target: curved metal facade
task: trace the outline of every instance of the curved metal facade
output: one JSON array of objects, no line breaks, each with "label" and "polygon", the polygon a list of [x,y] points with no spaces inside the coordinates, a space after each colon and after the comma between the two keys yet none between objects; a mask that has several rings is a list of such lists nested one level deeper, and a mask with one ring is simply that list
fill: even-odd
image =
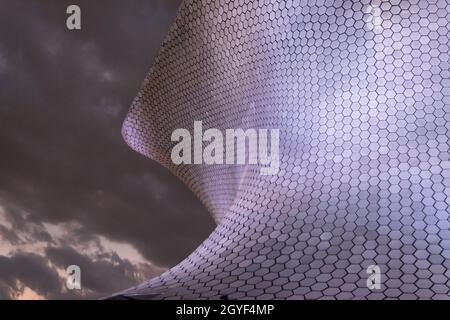
[{"label": "curved metal facade", "polygon": [[[260,0],[185,0],[155,62],[133,104],[123,127],[123,137],[133,149],[161,163],[182,180],[203,202],[218,223],[217,228],[201,246],[180,264],[158,277],[122,293],[137,298],[239,299],[394,298],[448,298],[450,279],[450,80],[449,37],[450,3],[445,0],[340,1]],[[194,120],[201,120],[206,128],[280,128],[280,171],[275,176],[261,176],[256,166],[212,165],[174,165],[170,158],[172,130],[192,127]],[[372,264],[381,268],[381,289],[372,290],[367,287],[367,268]]]}]

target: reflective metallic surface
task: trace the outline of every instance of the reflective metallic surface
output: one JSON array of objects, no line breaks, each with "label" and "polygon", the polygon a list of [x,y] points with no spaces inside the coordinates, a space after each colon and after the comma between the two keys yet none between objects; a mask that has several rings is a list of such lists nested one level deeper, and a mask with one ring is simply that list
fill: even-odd
[{"label": "reflective metallic surface", "polygon": [[[221,297],[266,299],[367,298],[448,298],[450,281],[450,158],[449,154],[450,106],[449,35],[450,4],[447,0],[425,1],[362,1],[188,0],[182,4],[175,22],[124,123],[123,136],[132,148],[167,167],[191,188],[214,216],[219,226],[202,245],[184,261],[161,276],[122,293],[137,298],[187,298],[216,299]],[[170,159],[172,131],[177,128],[192,128],[193,120],[201,120],[205,126],[216,128],[280,128],[280,172],[274,176],[261,176],[256,166],[196,165],[175,166]],[[380,266],[381,289],[368,289],[366,269],[372,265]]]}]

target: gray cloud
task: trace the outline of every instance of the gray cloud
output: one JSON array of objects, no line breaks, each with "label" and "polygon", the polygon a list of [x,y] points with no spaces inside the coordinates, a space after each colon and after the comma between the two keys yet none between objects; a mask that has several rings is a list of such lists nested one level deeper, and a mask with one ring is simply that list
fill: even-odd
[{"label": "gray cloud", "polygon": [[79,252],[70,247],[49,247],[46,251],[46,257],[54,264],[62,269],[66,269],[68,265],[68,261],[80,267],[82,278],[82,288],[95,293],[93,297],[107,296],[112,292],[116,292],[122,290],[131,286],[139,281],[142,281],[142,274],[140,269],[129,261],[125,259],[121,259],[116,253],[102,253],[92,257],[80,254]]},{"label": "gray cloud", "polygon": [[[24,288],[29,288],[41,296],[50,299],[98,298],[107,296],[114,292],[120,291],[133,285],[147,277],[155,276],[161,271],[147,264],[134,264],[126,259],[121,259],[116,253],[104,252],[91,256],[81,254],[73,247],[48,247],[45,252],[46,256],[18,251],[11,256],[0,256],[0,299],[14,299],[24,292]],[[70,262],[77,265],[81,268],[82,290],[69,291],[65,289],[65,279],[58,274],[57,268],[64,272]]]},{"label": "gray cloud", "polygon": [[22,243],[22,241],[13,230],[9,229],[6,227],[2,225],[0,225],[0,238],[1,238],[5,241],[13,245],[16,245]]},{"label": "gray cloud", "polygon": [[[0,235],[16,249],[10,255],[0,256],[0,299],[9,298],[16,298],[25,292],[24,288],[29,288],[45,298],[56,299],[97,298],[107,296],[114,292],[120,291],[161,273],[165,270],[145,262],[132,262],[127,259],[120,257],[118,252],[114,252],[104,247],[98,236],[86,232],[84,226],[68,224],[58,226],[58,234],[50,235],[45,226],[39,223],[31,222],[24,217],[25,213],[6,207],[2,207],[2,218],[11,226],[0,225]],[[74,264],[82,268],[82,290],[68,291],[63,285],[66,279],[64,275],[67,267]],[[41,281],[47,284],[54,284],[50,287],[45,287]],[[56,269],[60,271],[59,276]]]},{"label": "gray cloud", "polygon": [[[65,7],[73,2],[55,0],[33,1],[0,0],[0,154],[0,205],[7,207],[14,230],[23,230],[29,241],[43,241],[53,245],[51,235],[41,227],[43,223],[56,223],[78,222],[80,228],[72,235],[74,242],[92,240],[101,235],[109,239],[131,244],[148,260],[160,266],[172,266],[186,256],[212,231],[214,224],[203,207],[179,181],[159,165],[135,153],[124,144],[120,132],[121,125],[130,104],[145,76],[175,14],[179,1],[117,1],[76,1],[82,8],[82,31],[70,32],[65,29]],[[61,257],[76,257],[66,246],[48,251],[55,263]],[[3,227],[0,231],[3,238],[12,243],[17,240]],[[92,282],[93,289],[108,290],[113,287],[102,287]],[[108,268],[96,264],[96,268]]]},{"label": "gray cloud", "polygon": [[0,256],[0,299],[11,299],[16,297],[16,295],[22,293],[25,286],[31,289],[42,296],[50,296],[55,293],[60,291],[61,288],[58,275],[55,269],[49,266],[47,259],[38,255],[29,253],[19,252],[10,257]]}]

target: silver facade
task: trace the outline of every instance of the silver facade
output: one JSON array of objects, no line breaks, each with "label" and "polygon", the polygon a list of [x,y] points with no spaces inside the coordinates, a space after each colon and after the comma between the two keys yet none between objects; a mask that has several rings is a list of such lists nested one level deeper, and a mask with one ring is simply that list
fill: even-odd
[{"label": "silver facade", "polygon": [[[123,137],[132,148],[167,167],[199,197],[217,222],[217,228],[201,246],[180,264],[158,277],[122,293],[137,298],[240,299],[393,298],[449,298],[450,272],[450,160],[449,151],[450,123],[449,2],[445,0],[340,1],[258,0],[185,0],[156,60],[133,104],[123,127]],[[280,172],[275,176],[262,176],[254,166],[200,165],[175,166],[170,159],[171,133],[175,128],[192,128],[193,120],[201,120],[205,126],[217,128],[280,128]],[[377,264],[381,270],[381,290],[368,290],[366,268]]]}]

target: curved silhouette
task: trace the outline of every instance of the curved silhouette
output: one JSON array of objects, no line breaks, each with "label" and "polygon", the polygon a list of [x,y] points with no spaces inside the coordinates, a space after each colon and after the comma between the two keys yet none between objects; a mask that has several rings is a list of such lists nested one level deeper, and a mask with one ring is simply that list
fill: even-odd
[{"label": "curved silhouette", "polygon": [[[217,228],[201,246],[181,263],[160,276],[121,293],[123,297],[167,299],[181,298],[198,299],[280,298],[293,299],[335,298],[339,299],[426,298],[448,298],[450,274],[450,174],[449,141],[450,134],[449,5],[446,0],[338,1],[263,0],[209,1],[185,0],[153,66],[135,100],[123,126],[123,137],[132,148],[167,167],[196,194],[216,220]],[[197,119],[209,128],[280,128],[280,169],[277,175],[264,177],[254,165],[173,165],[170,156],[172,131],[178,128],[190,128]],[[370,286],[372,270],[379,270],[380,287]]]}]

